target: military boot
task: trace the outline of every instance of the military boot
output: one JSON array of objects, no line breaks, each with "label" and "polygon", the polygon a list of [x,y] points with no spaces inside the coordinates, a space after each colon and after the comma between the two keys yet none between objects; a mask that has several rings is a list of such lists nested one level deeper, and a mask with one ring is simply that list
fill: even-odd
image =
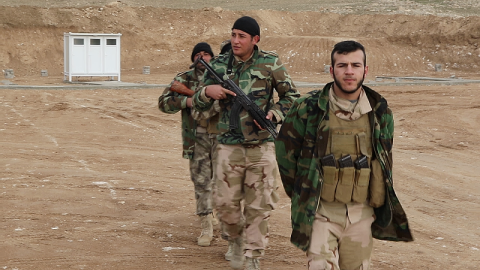
[{"label": "military boot", "polygon": [[225,254],[225,260],[230,261],[232,259],[233,253],[233,248],[234,242],[233,240],[229,240],[228,243],[228,249],[226,253]]},{"label": "military boot", "polygon": [[200,216],[201,226],[202,230],[201,234],[198,238],[196,243],[200,246],[210,246],[213,236],[212,215],[208,215]]},{"label": "military boot", "polygon": [[260,270],[260,263],[259,259],[251,258],[247,257],[246,259],[245,270]]},{"label": "military boot", "polygon": [[232,254],[230,262],[230,266],[235,269],[242,269],[243,267],[245,256],[244,258],[243,245],[243,237],[241,236],[233,240]]}]

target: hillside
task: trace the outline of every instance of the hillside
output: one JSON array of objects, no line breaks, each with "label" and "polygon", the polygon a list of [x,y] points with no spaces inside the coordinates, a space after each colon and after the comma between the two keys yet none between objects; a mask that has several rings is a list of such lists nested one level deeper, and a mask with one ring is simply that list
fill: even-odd
[{"label": "hillside", "polygon": [[[201,2],[200,9],[179,9],[181,2],[177,3],[177,9],[161,7],[159,3],[150,6],[139,3],[152,4],[156,1],[119,1],[100,6],[101,0],[94,6],[89,2],[75,1],[75,5],[69,6],[67,1],[55,1],[55,5],[42,4],[38,1],[15,1],[16,5],[30,2],[29,6],[4,6],[0,11],[0,34],[3,38],[0,53],[0,69],[13,69],[17,77],[39,76],[41,69],[47,69],[50,76],[61,76],[63,71],[63,36],[64,32],[109,33],[121,33],[121,60],[122,74],[141,74],[144,66],[150,66],[152,76],[145,79],[153,80],[164,75],[169,77],[185,69],[190,63],[189,58],[192,48],[197,42],[206,41],[218,52],[220,43],[229,37],[230,29],[236,18],[245,15],[253,16],[260,22],[262,39],[259,45],[262,49],[276,51],[293,76],[305,80],[313,80],[330,64],[329,53],[333,44],[340,40],[356,39],[366,46],[371,75],[402,76],[473,77],[477,75],[480,52],[478,41],[480,37],[480,16],[434,15],[434,7],[418,6],[425,14],[418,14],[407,6],[399,8],[394,12],[379,3],[375,14],[371,10],[346,14],[349,8],[334,6],[330,9],[325,7],[318,11],[318,6],[312,6],[312,11],[299,10],[295,11],[276,10],[270,9],[244,11],[213,6],[202,7],[208,3]],[[440,73],[435,73],[434,64],[441,64],[444,70]],[[301,8],[307,8],[310,1],[305,1]]]}]

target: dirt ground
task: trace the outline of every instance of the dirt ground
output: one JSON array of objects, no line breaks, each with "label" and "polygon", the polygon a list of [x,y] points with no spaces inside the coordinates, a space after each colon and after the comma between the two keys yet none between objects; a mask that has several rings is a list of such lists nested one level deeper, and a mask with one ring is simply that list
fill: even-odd
[{"label": "dirt ground", "polygon": [[[176,1],[176,7],[169,1],[55,1],[0,1],[0,68],[15,70],[14,79],[0,79],[0,84],[53,86],[51,88],[0,88],[0,169],[0,268],[10,270],[43,269],[229,269],[223,255],[227,247],[217,227],[212,247],[200,247],[195,244],[199,229],[192,184],[189,179],[188,161],[181,158],[180,115],[164,115],[156,107],[162,88],[72,89],[63,80],[63,32],[122,33],[122,81],[151,84],[167,84],[175,74],[188,68],[191,49],[196,42],[210,42],[216,53],[220,42],[227,38],[233,21],[239,16],[250,15],[258,19],[262,29],[261,48],[276,51],[296,82],[327,83],[331,78],[322,71],[329,62],[329,51],[335,42],[349,38],[360,41],[366,46],[370,71],[366,81],[387,99],[395,114],[394,179],[396,192],[406,211],[415,240],[409,244],[375,240],[372,263],[375,270],[400,269],[478,269],[480,251],[479,216],[480,192],[478,159],[480,122],[479,83],[454,84],[429,82],[409,85],[379,82],[378,76],[404,76],[478,79],[480,16],[466,16],[480,7],[477,1],[462,0],[452,4],[447,1],[339,1],[332,5],[329,1],[298,1],[295,6],[288,1],[242,1],[243,7],[232,2],[217,4],[212,1]],[[261,269],[306,269],[305,255],[290,243],[290,203],[281,186],[278,208],[272,213],[270,242]],[[151,66],[151,75],[141,74],[143,66]],[[40,77],[41,69],[48,69],[49,77]],[[76,78],[80,81],[101,80],[106,78]],[[434,64],[442,64],[442,71],[435,72]],[[301,87],[300,91],[305,94],[313,88]],[[260,4],[271,6],[261,10]]]}]

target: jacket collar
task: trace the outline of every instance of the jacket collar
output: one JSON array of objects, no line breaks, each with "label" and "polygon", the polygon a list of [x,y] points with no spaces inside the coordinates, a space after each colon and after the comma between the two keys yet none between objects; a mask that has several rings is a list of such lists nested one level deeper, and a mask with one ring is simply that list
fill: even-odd
[{"label": "jacket collar", "polygon": [[245,61],[240,60],[237,56],[234,56],[235,59],[234,64],[237,65],[237,64],[242,62],[245,63],[251,63],[255,62],[259,55],[259,49],[257,45],[254,45],[254,49],[252,55]]},{"label": "jacket collar", "polygon": [[[329,95],[329,91],[332,86],[334,82],[331,82],[326,84],[319,94],[318,105],[321,110],[326,111],[328,110]],[[363,88],[373,110],[374,109],[375,110],[376,105],[381,102],[385,102],[386,104],[386,101],[382,96],[372,89],[364,85],[362,85],[362,89]]]}]

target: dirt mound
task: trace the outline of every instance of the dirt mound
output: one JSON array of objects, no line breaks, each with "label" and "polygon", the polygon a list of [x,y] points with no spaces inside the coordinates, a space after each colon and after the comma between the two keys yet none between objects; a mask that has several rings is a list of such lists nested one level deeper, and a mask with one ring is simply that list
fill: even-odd
[{"label": "dirt mound", "polygon": [[[130,6],[117,1],[100,7],[46,7],[26,6],[16,7],[4,6],[0,11],[0,34],[5,40],[0,56],[0,68],[14,70],[16,76],[38,76],[41,69],[47,69],[49,74],[60,76],[63,71],[63,33],[68,32],[107,33],[121,33],[121,59],[122,74],[140,74],[144,66],[151,66],[151,74],[175,74],[188,67],[191,49],[197,42],[206,41],[218,52],[220,43],[229,37],[231,26],[235,19],[246,14],[257,18],[261,26],[262,40],[259,45],[263,49],[277,52],[294,77],[314,77],[324,71],[324,65],[330,64],[329,52],[336,41],[347,39],[356,39],[366,45],[371,74],[380,75],[416,75],[449,76],[453,74],[460,76],[475,76],[480,56],[478,41],[480,37],[480,17],[444,17],[394,14],[390,15],[371,14],[360,15],[329,13],[314,11],[291,12],[271,10],[233,11],[220,8],[186,9],[172,9],[148,6]],[[434,64],[442,64],[444,73],[434,74]]]}]

